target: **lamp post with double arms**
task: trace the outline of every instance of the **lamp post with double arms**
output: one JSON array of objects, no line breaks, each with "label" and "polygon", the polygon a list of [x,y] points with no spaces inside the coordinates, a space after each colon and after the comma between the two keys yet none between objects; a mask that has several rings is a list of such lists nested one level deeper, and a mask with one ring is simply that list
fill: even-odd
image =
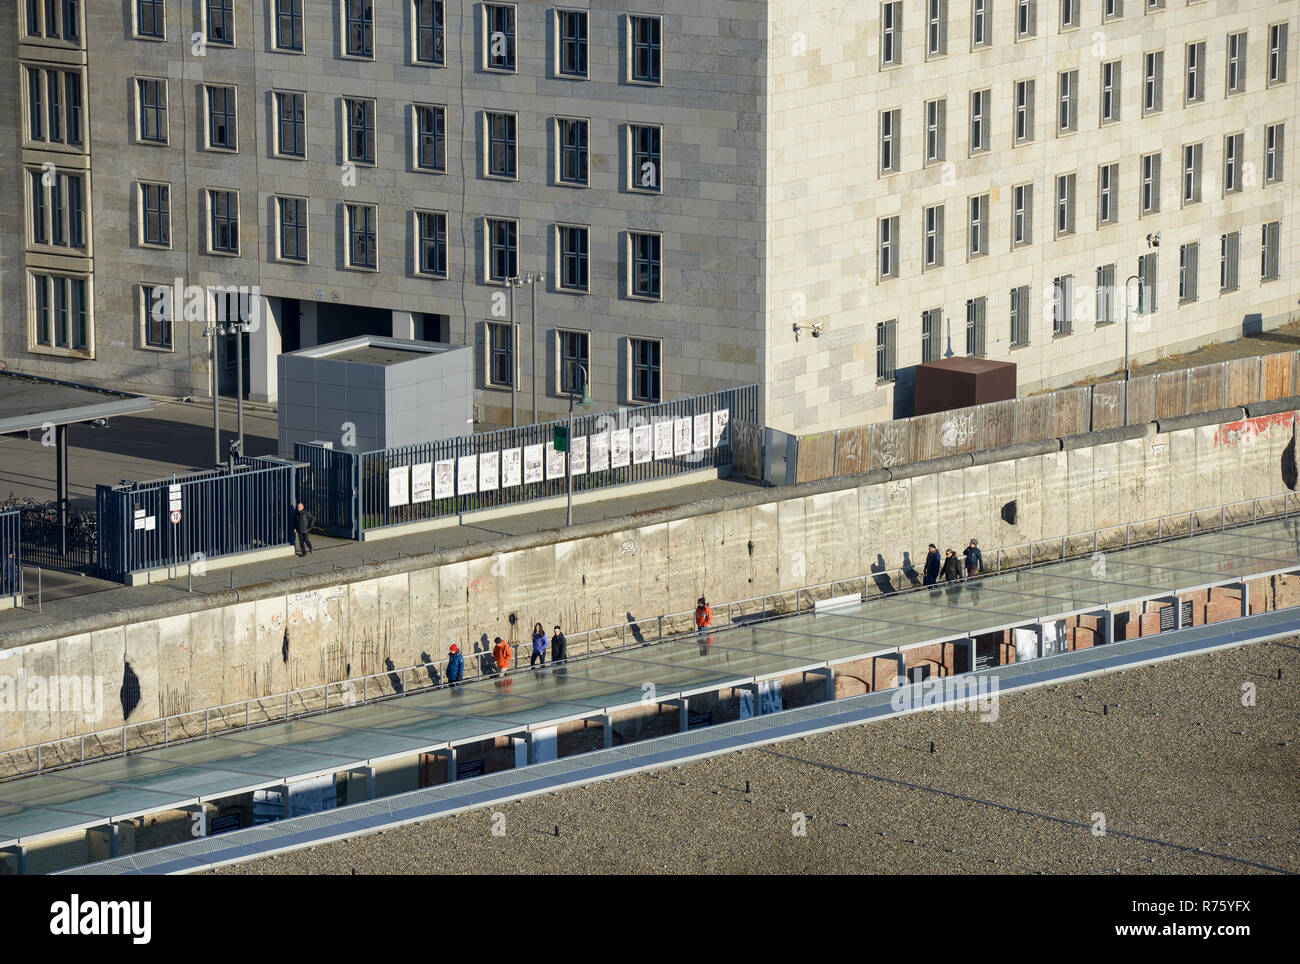
[{"label": "lamp post with double arms", "polygon": [[512,290],[511,314],[512,336],[512,347],[514,318],[513,309],[513,287],[527,285],[532,289],[530,295],[531,329],[530,341],[532,396],[532,423],[536,423],[538,419],[536,331],[536,286],[545,283],[545,273],[528,274],[507,279],[506,283]]},{"label": "lamp post with double arms", "polygon": [[[568,423],[566,449],[566,484],[567,506],[566,526],[572,526],[572,491],[573,469],[572,465],[573,449],[573,428],[574,386],[570,384]],[[580,406],[584,408],[590,408],[592,403],[587,370],[580,364],[574,364],[575,371],[581,374],[581,397]]]}]

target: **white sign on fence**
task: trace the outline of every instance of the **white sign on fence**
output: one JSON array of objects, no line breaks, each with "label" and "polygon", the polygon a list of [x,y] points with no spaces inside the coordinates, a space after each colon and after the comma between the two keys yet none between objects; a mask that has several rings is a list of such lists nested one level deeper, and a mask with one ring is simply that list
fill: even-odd
[{"label": "white sign on fence", "polygon": [[717,447],[729,441],[728,431],[729,425],[729,409],[725,409],[712,412],[712,446]]},{"label": "white sign on fence", "polygon": [[524,484],[538,483],[543,481],[543,470],[544,446],[540,444],[524,446]]},{"label": "white sign on fence", "polygon": [[395,507],[407,505],[410,501],[409,490],[409,466],[400,466],[389,468],[389,507]]},{"label": "white sign on fence", "polygon": [[571,473],[575,476],[583,474],[587,471],[587,436],[578,436],[571,441],[572,456]]},{"label": "white sign on fence", "polygon": [[694,434],[693,451],[698,453],[707,451],[711,445],[710,413],[704,413],[694,416],[693,436]]},{"label": "white sign on fence", "polygon": [[563,479],[565,475],[565,453],[555,450],[553,442],[548,440],[546,444],[546,478],[550,480]]},{"label": "white sign on fence", "polygon": [[412,503],[417,504],[431,501],[433,497],[432,472],[432,463],[420,463],[411,467]]},{"label": "white sign on fence", "polygon": [[609,467],[609,433],[598,433],[590,437],[590,458],[589,471],[593,472],[606,471]]},{"label": "white sign on fence", "polygon": [[654,459],[659,460],[670,460],[673,456],[673,428],[671,419],[664,419],[654,423]]},{"label": "white sign on fence", "polygon": [[521,463],[522,459],[522,450],[518,448],[504,450],[501,454],[501,488],[517,486],[521,483],[522,473]]},{"label": "white sign on fence", "polygon": [[457,490],[458,495],[474,494],[477,490],[477,467],[478,461],[477,456],[471,455],[458,458],[457,475],[458,479]]},{"label": "white sign on fence", "polygon": [[498,486],[498,478],[499,452],[488,452],[479,454],[479,489],[484,492],[497,490]]},{"label": "white sign on fence", "polygon": [[611,440],[610,465],[615,468],[625,467],[629,464],[630,448],[630,431],[626,429],[617,429],[610,432]]},{"label": "white sign on fence", "polygon": [[453,459],[438,460],[434,465],[435,477],[435,498],[440,499],[455,497],[455,463]]},{"label": "white sign on fence", "polygon": [[675,438],[674,453],[677,456],[689,455],[691,451],[692,439],[691,435],[692,423],[689,417],[674,419],[674,434]]},{"label": "white sign on fence", "polygon": [[634,427],[632,437],[633,460],[634,464],[642,464],[650,461],[652,457],[652,428],[649,424]]}]

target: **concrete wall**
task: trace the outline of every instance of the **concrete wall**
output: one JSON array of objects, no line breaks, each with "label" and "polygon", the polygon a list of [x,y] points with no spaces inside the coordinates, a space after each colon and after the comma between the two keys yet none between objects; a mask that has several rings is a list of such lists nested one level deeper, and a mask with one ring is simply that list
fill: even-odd
[{"label": "concrete wall", "polygon": [[[81,711],[0,712],[0,748],[14,748],[120,725],[124,662],[139,678],[140,700],[128,719],[132,723],[418,663],[426,658],[444,659],[449,645],[499,635],[516,643],[531,623],[562,624],[570,633],[687,608],[703,592],[716,604],[864,574],[874,565],[900,566],[906,551],[919,560],[927,541],[955,547],[977,537],[986,552],[1033,541],[1058,541],[1065,534],[1288,492],[1282,462],[1294,453],[1294,411],[1232,422],[1191,427],[1119,441],[1077,438],[1070,449],[866,484],[860,476],[764,491],[642,517],[635,526],[615,520],[569,529],[572,538],[552,543],[553,532],[405,559],[340,574],[338,584],[321,584],[302,577],[233,594],[219,594],[103,616],[99,622],[70,625],[53,638],[48,628],[0,635],[0,679],[80,675],[102,679],[103,718],[89,721]],[[1000,509],[1013,498],[1019,507],[1014,526],[1001,520]]]}]

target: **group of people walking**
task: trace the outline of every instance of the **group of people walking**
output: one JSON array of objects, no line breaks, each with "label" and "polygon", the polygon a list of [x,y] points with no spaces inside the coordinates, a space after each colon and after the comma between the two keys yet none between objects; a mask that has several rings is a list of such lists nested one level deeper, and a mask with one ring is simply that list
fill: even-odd
[{"label": "group of people walking", "polygon": [[[551,666],[567,663],[567,640],[559,625],[555,625],[552,636],[548,636],[539,621],[534,624],[531,642],[530,668],[545,668],[549,649]],[[493,641],[490,660],[491,676],[498,677],[502,683],[509,683],[508,673],[514,658],[513,647],[498,635]],[[454,686],[464,681],[464,657],[458,644],[452,643],[449,650],[446,679],[449,684]]]},{"label": "group of people walking", "polygon": [[933,542],[929,544],[924,566],[923,585],[929,586],[936,584],[941,576],[948,583],[977,575],[982,571],[983,565],[982,553],[978,546],[977,540],[972,539],[969,544],[962,552],[964,559],[964,576],[963,572],[963,561],[952,548],[947,549],[942,561],[939,551]]}]

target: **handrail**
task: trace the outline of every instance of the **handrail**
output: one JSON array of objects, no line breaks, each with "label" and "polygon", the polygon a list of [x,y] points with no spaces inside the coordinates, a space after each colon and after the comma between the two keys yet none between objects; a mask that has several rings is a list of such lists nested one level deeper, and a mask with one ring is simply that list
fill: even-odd
[{"label": "handrail", "polygon": [[[445,688],[441,662],[429,662],[235,702],[7,750],[0,750],[0,755],[11,759],[35,755],[36,768],[0,777],[0,782],[86,763],[86,742],[121,736],[121,751],[94,754],[90,759],[112,759],[139,750],[175,745],[211,736],[213,716],[226,716],[225,710],[243,711],[243,725],[221,726],[216,732],[235,731],[315,716],[339,710],[389,700],[405,694]],[[1020,571],[1097,553],[1100,534],[1124,529],[1124,548],[1159,543],[1204,532],[1229,530],[1271,519],[1290,518],[1296,511],[1287,502],[1300,499],[1300,494],[1287,493],[1220,505],[1217,509],[1218,525],[1196,527],[1197,517],[1216,510],[1202,508],[1044,540],[994,549],[996,567],[988,572]],[[696,629],[664,633],[665,620],[693,616],[694,610],[681,610],[645,620],[632,620],[566,635],[570,663],[642,646],[695,637]],[[737,626],[735,609],[745,603],[762,602],[756,616],[745,618],[746,625],[767,623],[791,614],[804,613],[803,598],[820,590],[862,582],[862,599],[926,590],[931,587],[918,585],[871,592],[871,584],[885,575],[894,586],[893,577],[908,571],[901,567],[725,602],[727,621],[713,627],[719,631]],[[491,659],[490,651],[465,652],[467,673],[476,661],[480,672],[465,676],[463,683],[490,678],[498,674],[481,671]],[[44,766],[45,749],[79,743],[78,759]],[[162,728],[163,742],[128,748],[127,732]],[[512,644],[512,674],[528,671],[519,660],[531,650],[531,640]],[[171,734],[173,723],[202,716],[203,732]],[[284,704],[284,714],[253,721],[253,705]],[[768,599],[795,596],[793,612],[769,608]],[[1033,560],[1034,546],[1060,544],[1060,554]],[[1003,566],[1003,554],[1013,554],[1017,550],[1029,550],[1027,563]],[[1156,525],[1156,539],[1131,540],[1132,529]],[[1229,509],[1251,506],[1251,519],[1229,522]],[[1164,520],[1187,520],[1187,532],[1166,532]],[[1283,512],[1260,513],[1260,503],[1282,500]],[[1091,539],[1091,546],[1082,553],[1066,553],[1069,543]],[[593,649],[592,640],[607,635],[618,643]],[[387,681],[389,686],[370,696],[372,681]],[[319,693],[320,705],[309,708],[305,697]],[[648,639],[641,627],[654,625],[656,629],[654,640]],[[585,643],[582,653],[575,652],[578,637]],[[330,688],[341,694],[331,706]],[[305,707],[294,713],[295,701]]]}]

